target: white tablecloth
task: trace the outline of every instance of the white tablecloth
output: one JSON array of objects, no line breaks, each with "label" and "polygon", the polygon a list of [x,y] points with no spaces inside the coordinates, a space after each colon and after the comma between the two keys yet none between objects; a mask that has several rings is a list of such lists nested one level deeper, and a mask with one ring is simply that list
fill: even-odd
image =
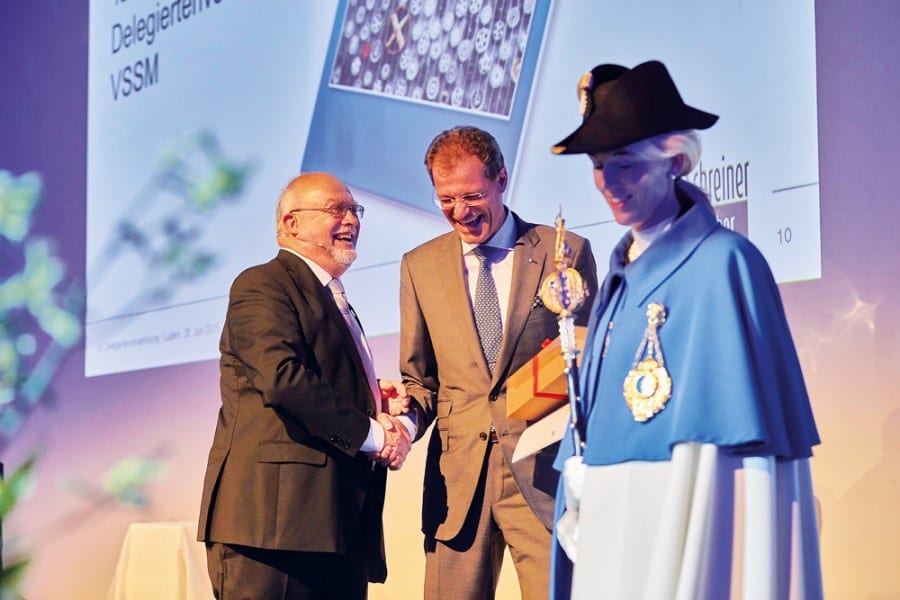
[{"label": "white tablecloth", "polygon": [[107,595],[108,600],[214,600],[206,566],[206,555],[203,543],[196,541],[196,522],[131,523],[126,534],[114,576]]}]

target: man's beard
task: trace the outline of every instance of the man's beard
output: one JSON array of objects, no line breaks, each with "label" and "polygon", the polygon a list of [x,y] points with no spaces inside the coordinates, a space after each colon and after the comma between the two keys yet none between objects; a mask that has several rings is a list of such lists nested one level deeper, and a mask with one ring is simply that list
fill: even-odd
[{"label": "man's beard", "polygon": [[354,262],[357,257],[357,250],[355,249],[336,248],[332,247],[329,250],[331,257],[339,264],[348,267]]}]

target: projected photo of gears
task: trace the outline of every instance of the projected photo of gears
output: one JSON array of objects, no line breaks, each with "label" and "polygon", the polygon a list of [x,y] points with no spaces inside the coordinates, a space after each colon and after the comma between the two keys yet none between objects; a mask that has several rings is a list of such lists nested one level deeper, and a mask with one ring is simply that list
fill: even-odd
[{"label": "projected photo of gears", "polygon": [[334,87],[508,118],[511,112],[535,7],[534,0],[349,0],[343,19],[340,41],[331,70],[329,84]]}]

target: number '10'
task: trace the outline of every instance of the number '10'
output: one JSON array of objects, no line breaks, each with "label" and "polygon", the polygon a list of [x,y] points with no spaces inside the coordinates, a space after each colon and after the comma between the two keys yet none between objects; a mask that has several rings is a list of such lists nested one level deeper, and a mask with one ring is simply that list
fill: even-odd
[{"label": "number '10'", "polygon": [[786,244],[792,242],[792,231],[790,227],[786,227],[786,228],[778,230],[777,234],[779,239],[779,243]]}]

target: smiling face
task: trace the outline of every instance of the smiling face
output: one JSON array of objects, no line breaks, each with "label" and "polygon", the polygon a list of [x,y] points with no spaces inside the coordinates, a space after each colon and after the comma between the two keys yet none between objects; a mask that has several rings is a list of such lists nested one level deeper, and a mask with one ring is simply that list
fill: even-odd
[{"label": "smiling face", "polygon": [[[432,172],[436,199],[443,199],[448,206],[442,206],[441,210],[447,220],[463,241],[472,244],[479,244],[488,240],[501,226],[506,216],[502,195],[506,188],[507,178],[505,167],[501,169],[496,178],[492,180],[486,177],[484,165],[477,156],[469,154],[457,155],[452,161],[437,161],[433,167]],[[480,200],[464,202],[459,200],[463,197],[472,198],[481,196]]]},{"label": "smiling face", "polygon": [[657,224],[678,213],[679,204],[674,191],[673,173],[677,173],[679,157],[654,160],[640,158],[626,147],[620,150],[589,155],[594,167],[594,179],[597,189],[601,192],[610,208],[617,223],[631,227],[636,232]]},{"label": "smiling face", "polygon": [[291,249],[315,262],[335,278],[341,276],[357,258],[356,248],[360,227],[360,220],[352,209],[356,204],[348,189],[337,179],[325,173],[308,173],[295,178],[287,188],[279,204],[278,215],[278,244]]}]

